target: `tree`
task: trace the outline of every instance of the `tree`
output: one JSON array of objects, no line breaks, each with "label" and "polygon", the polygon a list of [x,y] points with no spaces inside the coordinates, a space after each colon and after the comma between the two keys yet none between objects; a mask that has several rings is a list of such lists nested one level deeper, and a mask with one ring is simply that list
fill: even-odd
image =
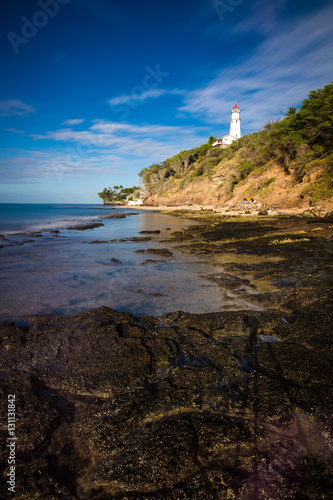
[{"label": "tree", "polygon": [[284,116],[291,117],[295,115],[297,111],[295,107],[290,107],[288,110],[287,114]]}]

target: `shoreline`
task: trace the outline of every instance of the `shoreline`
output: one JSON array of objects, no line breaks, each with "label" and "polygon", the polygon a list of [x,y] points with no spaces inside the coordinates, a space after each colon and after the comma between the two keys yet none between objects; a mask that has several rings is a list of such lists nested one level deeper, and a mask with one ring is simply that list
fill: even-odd
[{"label": "shoreline", "polygon": [[[124,209],[110,211],[110,215],[103,219],[104,227],[99,224],[72,222],[72,229],[63,229],[17,235],[0,239],[2,281],[1,286],[2,299],[1,320],[27,322],[30,315],[48,313],[63,316],[104,305],[140,316],[147,314],[160,314],[179,309],[192,313],[218,311],[222,303],[228,304],[229,308],[241,309],[243,304],[229,293],[220,290],[214,282],[205,281],[201,275],[213,273],[215,269],[209,263],[195,256],[189,258],[179,252],[172,252],[172,244],[166,244],[170,234],[198,223],[192,220],[173,217],[163,214]],[[133,212],[140,215],[128,217]]]},{"label": "shoreline", "polygon": [[[219,215],[233,216],[234,215],[242,215],[247,218],[258,214],[261,210],[265,210],[268,212],[267,216],[287,215],[288,216],[299,216],[303,214],[310,214],[319,210],[324,213],[328,213],[332,210],[329,207],[325,208],[316,206],[304,208],[276,208],[272,209],[263,205],[264,206],[249,205],[245,204],[236,208],[231,208],[227,206],[209,205],[186,204],[182,205],[160,205],[156,206],[142,205],[123,205],[123,208],[129,209],[134,208],[140,210],[150,210],[171,213],[175,211],[196,212],[207,211],[211,211]],[[245,213],[246,211],[250,211],[250,213]]]},{"label": "shoreline", "polygon": [[[68,499],[109,498],[114,497],[194,500],[234,498],[241,500],[256,498],[259,490],[265,498],[299,498],[310,489],[314,498],[329,498],[332,493],[331,473],[333,462],[332,344],[333,304],[332,290],[333,218],[318,219],[276,215],[250,218],[226,212],[223,217],[211,210],[193,210],[186,206],[186,211],[174,206],[173,215],[201,222],[171,233],[167,240],[181,253],[212,258],[218,266],[224,261],[224,272],[213,273],[209,279],[246,299],[250,298],[265,309],[192,314],[180,311],[157,316],[137,316],[105,307],[61,317],[49,314],[34,316],[28,326],[21,327],[9,322],[0,324],[0,347],[2,358],[0,389],[16,395],[17,413],[20,417],[20,452],[17,457],[18,493],[34,499],[42,490],[45,497],[53,499],[54,491]],[[250,289],[266,283],[273,287],[253,296]],[[6,444],[0,450],[1,459],[6,464]],[[7,498],[4,483],[0,488],[1,498]],[[141,207],[152,211],[156,207]]]}]

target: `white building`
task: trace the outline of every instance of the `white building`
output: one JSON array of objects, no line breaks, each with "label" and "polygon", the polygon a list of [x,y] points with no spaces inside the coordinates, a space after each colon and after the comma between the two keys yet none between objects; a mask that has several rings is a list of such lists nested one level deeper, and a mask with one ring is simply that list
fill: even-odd
[{"label": "white building", "polygon": [[141,205],[143,204],[143,200],[141,199],[137,199],[129,201],[128,200],[128,205],[134,206]]},{"label": "white building", "polygon": [[223,136],[214,143],[213,145],[221,148],[225,148],[229,146],[233,141],[237,140],[241,137],[240,122],[240,109],[236,103],[232,110],[230,122],[230,134]]}]

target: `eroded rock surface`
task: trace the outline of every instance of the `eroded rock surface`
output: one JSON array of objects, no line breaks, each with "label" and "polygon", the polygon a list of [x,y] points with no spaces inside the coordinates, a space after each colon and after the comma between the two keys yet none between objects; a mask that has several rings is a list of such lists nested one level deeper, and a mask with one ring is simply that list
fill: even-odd
[{"label": "eroded rock surface", "polygon": [[[2,404],[1,449],[2,477],[0,498],[31,499],[152,499],[157,500],[200,499],[275,500],[332,498],[332,438],[333,424],[332,363],[333,353],[331,341],[332,300],[327,296],[319,300],[309,299],[287,316],[276,310],[261,312],[229,312],[202,314],[171,313],[159,318],[150,316],[139,318],[104,307],[62,318],[49,315],[32,317],[30,326],[20,327],[8,322],[1,325],[1,401],[7,402],[8,393],[16,395],[17,477],[16,494],[8,494],[5,477],[8,472],[6,442],[6,407]],[[279,341],[266,341],[273,336]]]}]

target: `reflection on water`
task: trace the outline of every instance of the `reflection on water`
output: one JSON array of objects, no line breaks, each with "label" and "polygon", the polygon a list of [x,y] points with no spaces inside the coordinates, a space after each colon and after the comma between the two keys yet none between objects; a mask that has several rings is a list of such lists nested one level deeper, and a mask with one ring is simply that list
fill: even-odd
[{"label": "reflection on water", "polygon": [[[118,310],[128,311],[138,316],[147,314],[158,315],[175,310],[196,313],[248,308],[247,304],[231,296],[213,283],[202,279],[199,274],[209,274],[220,271],[216,266],[212,267],[196,257],[180,254],[170,247],[174,254],[173,258],[133,253],[137,249],[163,248],[169,245],[158,241],[167,237],[172,231],[194,223],[163,214],[137,211],[138,215],[128,217],[124,219],[106,220],[103,227],[82,231],[61,230],[59,234],[43,233],[43,237],[24,245],[4,247],[0,251],[0,271],[1,275],[0,298],[2,309],[0,319],[17,319],[34,314],[49,313],[64,315],[105,305]],[[149,242],[112,241],[140,235],[140,231],[158,230],[162,231]],[[141,265],[147,259],[160,262]],[[102,240],[104,243],[91,243]]]}]

